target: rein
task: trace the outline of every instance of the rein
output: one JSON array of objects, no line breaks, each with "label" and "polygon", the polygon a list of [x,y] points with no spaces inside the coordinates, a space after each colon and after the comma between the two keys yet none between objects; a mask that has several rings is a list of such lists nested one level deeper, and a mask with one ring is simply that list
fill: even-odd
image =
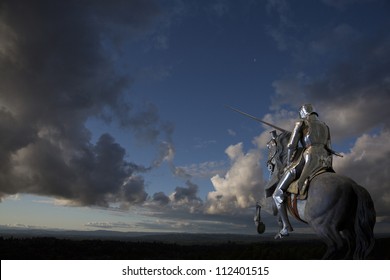
[{"label": "rein", "polygon": [[300,218],[299,213],[297,207],[297,195],[291,194],[292,193],[288,193],[287,200],[287,206],[289,211],[292,215],[293,217],[302,222],[308,224],[308,223]]}]

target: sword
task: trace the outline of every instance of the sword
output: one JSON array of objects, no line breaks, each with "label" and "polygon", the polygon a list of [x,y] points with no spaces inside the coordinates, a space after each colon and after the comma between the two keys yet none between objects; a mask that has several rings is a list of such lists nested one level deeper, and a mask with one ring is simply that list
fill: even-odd
[{"label": "sword", "polygon": [[329,148],[326,148],[329,153],[339,157],[345,157],[343,155]]},{"label": "sword", "polygon": [[288,131],[284,129],[272,124],[262,120],[258,118],[247,113],[243,112],[228,105],[226,105],[224,106],[232,110],[248,117],[256,121],[264,124],[274,128],[282,132],[288,132]]}]

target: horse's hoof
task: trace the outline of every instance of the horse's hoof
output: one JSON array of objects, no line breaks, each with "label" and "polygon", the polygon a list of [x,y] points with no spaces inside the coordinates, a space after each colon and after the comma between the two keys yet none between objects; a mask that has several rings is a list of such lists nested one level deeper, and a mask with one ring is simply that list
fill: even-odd
[{"label": "horse's hoof", "polygon": [[274,239],[281,239],[286,237],[290,235],[288,234],[283,234],[279,233],[275,235]]},{"label": "horse's hoof", "polygon": [[287,230],[283,230],[281,231],[277,234],[275,235],[274,239],[281,239],[286,237],[290,235],[289,234]]},{"label": "horse's hoof", "polygon": [[265,232],[265,228],[266,228],[264,223],[260,222],[259,222],[257,226],[257,230],[258,234],[263,234]]}]

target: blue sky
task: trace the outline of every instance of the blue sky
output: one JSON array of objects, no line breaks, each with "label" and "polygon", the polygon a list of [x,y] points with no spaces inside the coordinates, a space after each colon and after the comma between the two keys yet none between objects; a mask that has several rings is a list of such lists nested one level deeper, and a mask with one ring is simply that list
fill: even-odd
[{"label": "blue sky", "polygon": [[[33,1],[3,1],[0,5],[0,159],[0,225],[12,227],[94,230],[211,232],[254,233],[253,221],[254,203],[259,199],[267,211],[270,203],[264,199],[263,188],[267,180],[266,165],[266,145],[270,129],[228,110],[223,104],[228,104],[290,130],[301,104],[311,102],[331,129],[334,149],[345,154],[343,159],[335,159],[335,171],[351,177],[369,190],[376,206],[378,217],[377,232],[389,232],[390,210],[389,168],[390,44],[390,4],[383,0],[343,0],[293,1],[281,0],[237,1],[221,0],[199,1]],[[277,225],[269,213],[264,213],[267,225],[271,230]],[[308,231],[303,225],[296,223],[299,232]]]}]

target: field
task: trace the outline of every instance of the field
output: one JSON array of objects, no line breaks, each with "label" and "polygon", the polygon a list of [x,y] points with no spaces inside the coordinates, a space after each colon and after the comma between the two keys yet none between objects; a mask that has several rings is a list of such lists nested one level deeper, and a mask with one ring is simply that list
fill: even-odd
[{"label": "field", "polygon": [[[310,259],[314,260],[321,259],[326,248],[323,243],[316,239],[276,240],[269,239],[256,242],[252,240],[245,241],[232,237],[218,242],[198,241],[201,235],[191,241],[181,240],[168,242],[160,239],[153,240],[114,240],[92,239],[76,239],[52,237],[0,237],[0,259],[5,260],[19,259],[30,260],[41,259],[82,260],[86,259],[97,260],[104,259],[111,260],[128,259],[146,259],[150,260],[177,259],[183,260],[190,259],[196,260],[215,259],[227,259],[231,260],[238,259],[287,260],[293,259],[300,260]],[[390,238],[376,238],[375,246],[368,259],[380,260],[390,259]]]}]

